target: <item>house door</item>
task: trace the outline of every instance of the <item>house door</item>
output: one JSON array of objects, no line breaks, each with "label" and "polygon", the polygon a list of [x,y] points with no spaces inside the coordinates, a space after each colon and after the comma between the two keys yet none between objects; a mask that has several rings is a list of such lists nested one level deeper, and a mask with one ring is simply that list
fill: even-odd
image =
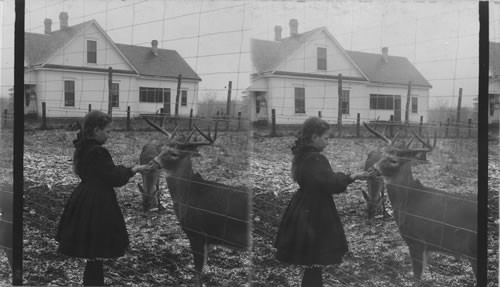
[{"label": "house door", "polygon": [[401,122],[401,97],[400,95],[396,95],[394,101],[394,121],[397,122]]},{"label": "house door", "polygon": [[256,119],[257,121],[262,122],[267,122],[268,118],[267,104],[266,97],[266,93],[264,92],[255,92],[255,100],[256,100],[255,104],[256,110],[255,108]]},{"label": "house door", "polygon": [[25,106],[25,115],[35,115],[36,117],[37,111],[37,98],[36,94],[35,87],[34,85],[26,85],[24,86],[25,96],[24,100]]},{"label": "house door", "polygon": [[171,114],[171,96],[170,89],[163,89],[163,104],[162,113],[169,115]]}]

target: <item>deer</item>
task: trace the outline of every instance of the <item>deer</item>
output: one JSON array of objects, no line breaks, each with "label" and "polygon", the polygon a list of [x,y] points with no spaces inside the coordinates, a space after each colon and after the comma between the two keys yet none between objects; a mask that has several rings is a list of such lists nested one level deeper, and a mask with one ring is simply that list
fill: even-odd
[{"label": "deer", "polygon": [[377,132],[364,122],[365,127],[377,137],[385,141],[389,145],[379,160],[372,166],[383,178],[387,193],[393,209],[393,216],[398,227],[400,234],[408,246],[412,262],[413,273],[416,286],[423,286],[422,276],[429,256],[434,252],[465,258],[470,262],[475,277],[477,278],[477,202],[464,196],[460,196],[430,187],[424,186],[418,179],[414,179],[411,170],[412,161],[417,160],[424,153],[432,151],[433,147],[427,143],[412,130],[414,136],[426,147],[422,148],[398,148],[393,146],[394,141]]},{"label": "deer", "polygon": [[[201,282],[202,272],[207,260],[209,247],[214,246],[223,246],[234,250],[247,251],[250,243],[250,190],[245,187],[237,187],[225,185],[220,183],[203,179],[201,175],[193,171],[191,155],[197,154],[197,147],[213,144],[217,137],[217,120],[213,138],[209,130],[207,135],[194,123],[194,128],[184,140],[178,140],[184,137],[175,137],[176,128],[171,133],[145,118],[144,118],[152,127],[167,136],[166,144],[158,151],[158,146],[152,145],[145,145],[141,153],[140,158],[145,161],[149,159],[160,168],[166,171],[166,179],[169,192],[173,201],[173,208],[181,228],[189,240],[191,250],[193,257],[195,270],[194,275],[195,286],[202,286]],[[157,183],[156,175],[143,176],[143,180],[146,190],[152,190]],[[195,142],[189,140],[196,130],[207,141]]]},{"label": "deer", "polygon": [[[385,206],[385,189],[384,182],[381,176],[375,176],[367,179],[367,192],[363,189],[361,189],[363,197],[367,204],[367,218],[372,219],[376,217],[390,217]],[[364,170],[367,171],[377,162],[382,158],[383,151],[378,150],[374,150],[369,152],[364,165]],[[413,136],[407,143],[403,142],[399,143],[395,143],[395,140],[398,135],[399,131],[397,131],[391,142],[396,146],[402,148],[405,146],[409,148],[416,136]],[[417,162],[426,162],[426,152],[423,152],[418,155]],[[384,134],[387,127],[387,124],[381,133]],[[436,143],[436,132],[434,138],[434,147]],[[377,120],[373,129],[376,129]],[[427,144],[430,144],[429,140]]]}]

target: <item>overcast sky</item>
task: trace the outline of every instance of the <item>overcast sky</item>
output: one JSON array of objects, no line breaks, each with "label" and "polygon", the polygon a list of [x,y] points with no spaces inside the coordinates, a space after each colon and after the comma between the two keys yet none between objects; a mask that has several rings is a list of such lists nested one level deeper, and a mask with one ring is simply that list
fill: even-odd
[{"label": "overcast sky", "polygon": [[[189,1],[131,0],[110,0],[106,1],[88,0],[26,0],[26,31],[43,34],[43,22],[45,18],[52,18],[53,31],[59,27],[59,12],[66,11],[69,15],[69,25],[74,25],[94,18],[114,41],[119,43],[149,46],[153,39],[158,40],[160,48],[177,50],[203,80],[200,84],[200,99],[209,94],[217,94],[218,98],[225,98],[227,82],[232,80],[233,98],[239,98],[248,86],[251,67],[249,50],[250,38],[274,40],[274,25],[282,25],[284,37],[289,35],[288,21],[293,17],[299,21],[299,33],[325,26],[346,50],[380,53],[381,47],[388,47],[390,55],[407,57],[432,85],[431,94],[431,103],[445,103],[451,106],[456,106],[459,87],[463,89],[462,106],[472,105],[472,99],[477,96],[478,58],[478,2],[474,0],[450,1],[370,1],[352,0],[330,1],[245,1],[193,0]],[[2,94],[13,83],[12,72],[5,68],[13,67],[12,51],[13,35],[13,0],[6,0],[2,15]],[[490,41],[500,41],[500,24],[498,17],[500,13],[500,1],[490,1]]]}]

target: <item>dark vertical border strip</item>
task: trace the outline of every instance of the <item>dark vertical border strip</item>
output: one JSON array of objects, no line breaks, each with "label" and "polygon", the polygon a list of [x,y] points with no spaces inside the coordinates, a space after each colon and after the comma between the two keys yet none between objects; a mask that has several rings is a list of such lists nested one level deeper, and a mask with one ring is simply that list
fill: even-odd
[{"label": "dark vertical border strip", "polygon": [[477,286],[487,286],[487,225],[488,207],[487,203],[488,199],[488,106],[488,92],[489,52],[489,3],[482,0],[479,4],[479,62],[478,105],[478,206],[478,261]]},{"label": "dark vertical border strip", "polygon": [[12,284],[17,286],[23,284],[23,152],[24,130],[24,50],[25,4],[24,0],[15,0],[15,32],[14,55],[15,59],[14,64],[14,136],[13,159],[13,189],[14,193],[13,202],[13,245]]}]

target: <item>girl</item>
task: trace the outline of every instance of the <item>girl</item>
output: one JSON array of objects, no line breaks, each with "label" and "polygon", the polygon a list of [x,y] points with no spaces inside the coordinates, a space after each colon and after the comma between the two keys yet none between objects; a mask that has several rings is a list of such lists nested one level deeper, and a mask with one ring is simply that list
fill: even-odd
[{"label": "girl", "polygon": [[346,174],[339,172],[333,172],[328,160],[321,152],[326,146],[328,142],[330,127],[328,123],[320,118],[313,117],[305,120],[300,134],[292,148],[293,160],[291,169],[293,180],[298,183],[299,189],[293,196],[282,218],[275,243],[277,250],[277,260],[286,263],[306,266],[301,286],[322,286],[322,267],[327,265],[338,264],[342,262],[342,257],[348,250],[346,238],[332,195],[344,192],[349,184],[358,179],[367,179],[375,172],[358,172],[350,174]]},{"label": "girl", "polygon": [[104,279],[102,258],[114,258],[123,256],[129,242],[124,220],[122,213],[117,201],[114,187],[124,186],[136,172],[146,172],[153,169],[153,165],[137,165],[130,168],[115,165],[108,150],[102,146],[108,139],[111,128],[111,118],[105,113],[95,110],[88,113],[84,118],[83,127],[73,142],[76,149],[73,156],[73,170],[80,177],[81,181],[72,193],[65,207],[59,223],[56,239],[59,243],[58,252],[69,256],[87,259],[83,280],[83,285],[104,286]]}]

